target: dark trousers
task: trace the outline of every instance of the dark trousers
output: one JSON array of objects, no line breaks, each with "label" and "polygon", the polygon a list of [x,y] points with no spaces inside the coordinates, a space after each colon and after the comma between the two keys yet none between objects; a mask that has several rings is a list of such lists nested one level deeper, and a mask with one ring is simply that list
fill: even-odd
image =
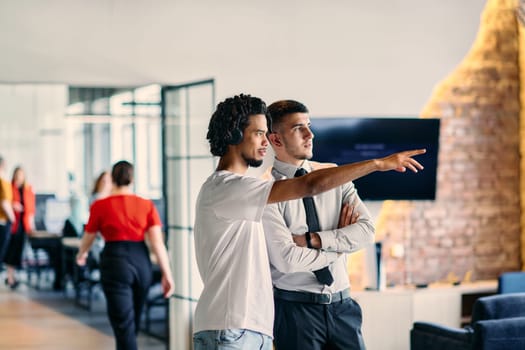
[{"label": "dark trousers", "polygon": [[101,284],[106,298],[108,315],[116,340],[116,350],[137,350],[136,336],[139,330],[141,316],[151,282],[152,276],[152,270],[148,250],[144,242],[107,242],[101,255],[100,269],[101,273]]},{"label": "dark trousers", "polygon": [[21,268],[22,264],[22,256],[25,243],[26,235],[22,225],[20,224],[16,233],[11,235],[7,250],[4,256],[4,262],[8,265],[17,268]]},{"label": "dark trousers", "polygon": [[349,298],[328,305],[294,302],[282,300],[275,298],[274,344],[277,350],[333,350],[337,349],[344,350],[365,349],[364,343],[361,332],[362,316],[360,307],[353,299]]},{"label": "dark trousers", "polygon": [[6,223],[8,224],[0,224],[0,262],[3,262],[9,243],[11,236],[11,223]]}]

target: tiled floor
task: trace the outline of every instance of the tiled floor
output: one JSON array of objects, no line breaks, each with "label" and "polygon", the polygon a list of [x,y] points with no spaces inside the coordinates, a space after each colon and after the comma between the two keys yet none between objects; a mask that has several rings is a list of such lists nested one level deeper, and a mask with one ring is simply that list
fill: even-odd
[{"label": "tiled floor", "polygon": [[[83,350],[110,350],[116,348],[109,323],[107,319],[103,297],[98,298],[94,303],[91,311],[84,310],[75,305],[73,298],[62,293],[47,290],[37,291],[22,284],[17,291],[11,291],[1,283],[0,289],[0,349],[18,349]],[[166,344],[158,339],[147,336],[141,333],[138,338],[139,344],[139,349],[160,350],[166,349]]]}]

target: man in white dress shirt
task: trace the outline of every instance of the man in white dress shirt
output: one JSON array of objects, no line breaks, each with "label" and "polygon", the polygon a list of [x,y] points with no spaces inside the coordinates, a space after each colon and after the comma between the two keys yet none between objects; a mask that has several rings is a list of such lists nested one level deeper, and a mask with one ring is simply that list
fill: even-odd
[{"label": "man in white dress shirt", "polygon": [[[350,297],[346,255],[374,242],[374,228],[369,212],[359,197],[352,181],[328,191],[315,196],[313,200],[318,221],[315,231],[308,225],[305,205],[302,200],[294,200],[268,205],[263,216],[263,224],[266,236],[274,288],[275,308],[274,334],[276,350],[365,349],[361,333],[362,316],[360,306]],[[268,109],[273,121],[272,132],[268,137],[275,152],[275,158],[272,174],[276,181],[295,177],[298,169],[303,169],[310,173],[319,163],[309,162],[313,155],[313,134],[310,128],[310,121],[307,106],[292,99],[274,102]],[[327,281],[317,279],[317,272],[324,269],[333,277]],[[329,259],[334,252],[343,253],[334,260]]]},{"label": "man in white dress shirt", "polygon": [[[197,264],[204,286],[195,311],[194,334],[194,350],[251,349],[271,350],[272,343],[274,311],[270,270],[262,222],[263,211],[267,204],[316,195],[375,171],[397,170],[401,171],[422,169],[421,165],[411,157],[425,152],[421,150],[401,152],[384,158],[320,170],[299,178],[276,181],[255,178],[244,175],[250,166],[260,167],[268,146],[266,135],[270,121],[265,104],[261,99],[242,94],[227,99],[219,104],[210,121],[207,135],[213,155],[220,157],[217,169],[203,184],[197,200],[194,233]],[[327,262],[335,261],[339,253],[323,253]]]}]

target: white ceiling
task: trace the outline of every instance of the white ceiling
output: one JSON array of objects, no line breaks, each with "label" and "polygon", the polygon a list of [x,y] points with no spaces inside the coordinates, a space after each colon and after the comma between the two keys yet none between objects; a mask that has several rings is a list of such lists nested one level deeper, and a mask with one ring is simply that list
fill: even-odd
[{"label": "white ceiling", "polygon": [[[468,51],[477,31],[484,0],[330,0],[276,0],[254,1],[228,0],[221,1],[185,0],[0,0],[0,82],[15,83],[63,83],[81,85],[139,85],[155,82],[172,84],[212,77],[216,78],[219,96],[247,90],[270,99],[288,97],[304,99],[325,113],[348,112],[348,104],[353,113],[417,113],[437,83],[457,65]],[[328,91],[332,96],[319,97]]]}]

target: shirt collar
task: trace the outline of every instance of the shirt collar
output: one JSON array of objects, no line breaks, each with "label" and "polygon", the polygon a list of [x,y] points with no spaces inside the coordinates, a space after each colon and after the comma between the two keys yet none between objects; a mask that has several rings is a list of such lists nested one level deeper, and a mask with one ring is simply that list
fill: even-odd
[{"label": "shirt collar", "polygon": [[[283,175],[287,178],[294,178],[295,173],[299,167],[297,167],[294,165],[287,163],[281,161],[275,158],[273,166],[274,170]],[[308,160],[304,160],[303,164],[300,166],[309,172],[313,171],[312,170],[311,166]]]}]

